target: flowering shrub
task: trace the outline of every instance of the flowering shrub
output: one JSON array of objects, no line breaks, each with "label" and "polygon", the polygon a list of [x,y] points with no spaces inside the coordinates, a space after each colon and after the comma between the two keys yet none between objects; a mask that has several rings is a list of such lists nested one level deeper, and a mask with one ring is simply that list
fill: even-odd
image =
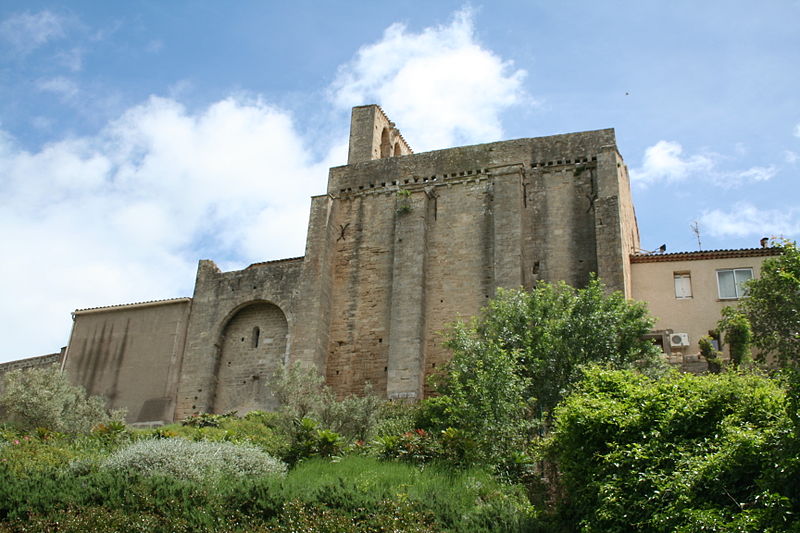
[{"label": "flowering shrub", "polygon": [[136,442],[111,454],[101,465],[102,469],[117,471],[131,470],[146,475],[165,475],[183,479],[200,481],[224,477],[266,476],[283,476],[286,472],[286,465],[252,445],[223,442],[189,441],[177,438],[169,439],[147,440]]},{"label": "flowering shrub", "polygon": [[441,447],[439,442],[433,434],[422,429],[417,429],[398,435],[393,435],[378,437],[376,440],[379,456],[385,459],[398,459],[414,463],[425,463],[441,455]]}]

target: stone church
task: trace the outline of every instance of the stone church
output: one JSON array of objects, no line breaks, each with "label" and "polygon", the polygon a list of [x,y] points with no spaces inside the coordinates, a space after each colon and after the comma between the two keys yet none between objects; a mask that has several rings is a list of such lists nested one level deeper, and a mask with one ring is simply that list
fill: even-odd
[{"label": "stone church", "polygon": [[[275,407],[269,380],[278,367],[296,362],[318,369],[338,394],[362,393],[366,381],[389,399],[416,399],[427,395],[426,378],[441,369],[449,357],[441,335],[451,321],[475,315],[499,287],[531,287],[538,281],[564,281],[582,287],[594,272],[611,288],[633,298],[632,259],[639,250],[639,237],[626,166],[618,151],[613,129],[513,140],[416,154],[380,107],[372,105],[353,108],[347,165],[331,168],[325,193],[312,197],[305,256],[253,264],[240,271],[223,272],[210,260],[200,260],[193,297],[74,311],[74,324],[67,348],[60,358],[69,377],[92,393],[107,397],[111,407],[127,407],[129,422],[150,423],[180,419],[197,412],[245,411]],[[640,268],[663,267],[662,263],[641,262]]]}]

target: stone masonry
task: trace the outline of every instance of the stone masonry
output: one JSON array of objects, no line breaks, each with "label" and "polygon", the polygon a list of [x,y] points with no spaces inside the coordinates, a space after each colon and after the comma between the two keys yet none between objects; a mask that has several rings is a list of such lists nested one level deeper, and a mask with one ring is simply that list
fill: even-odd
[{"label": "stone masonry", "polygon": [[114,407],[128,406],[130,422],[172,421],[197,412],[245,411],[275,407],[269,379],[278,367],[295,362],[318,370],[339,396],[363,393],[366,382],[390,399],[417,399],[427,395],[426,378],[441,369],[450,356],[442,344],[442,333],[453,320],[474,316],[499,287],[531,287],[538,281],[562,280],[580,287],[596,272],[609,287],[631,295],[629,256],[640,246],[625,164],[618,153],[612,129],[499,142],[416,154],[378,105],[353,108],[348,164],[330,169],[327,193],[312,198],[305,257],[254,264],[240,271],[221,272],[212,261],[200,261],[193,298],[79,311],[63,364],[73,380],[95,393],[107,395]]}]

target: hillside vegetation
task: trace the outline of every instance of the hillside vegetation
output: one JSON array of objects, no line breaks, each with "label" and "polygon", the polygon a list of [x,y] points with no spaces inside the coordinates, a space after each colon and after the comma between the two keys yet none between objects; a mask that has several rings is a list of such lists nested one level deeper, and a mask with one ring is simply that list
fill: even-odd
[{"label": "hillside vegetation", "polygon": [[[280,411],[197,415],[179,423],[150,430],[132,430],[53,369],[9,373],[1,403],[11,419],[0,427],[0,531],[132,531],[477,532],[570,531],[722,532],[800,531],[800,385],[794,341],[779,338],[792,333],[793,316],[780,308],[781,325],[762,319],[770,310],[757,304],[770,291],[753,286],[753,300],[736,315],[748,321],[748,309],[759,315],[752,329],[754,343],[776,352],[783,369],[766,373],[745,358],[713,375],[684,375],[664,367],[641,336],[652,324],[644,308],[615,294],[607,295],[600,281],[593,280],[585,290],[544,283],[531,292],[501,291],[473,323],[454,325],[448,341],[454,359],[435,384],[440,395],[415,404],[387,403],[371,394],[337,400],[316,375],[292,366],[274,378],[273,387],[283,406]],[[786,253],[761,276],[785,293],[796,248],[786,244]],[[781,283],[771,283],[768,272],[776,272]],[[759,344],[759,334],[772,336]]]}]

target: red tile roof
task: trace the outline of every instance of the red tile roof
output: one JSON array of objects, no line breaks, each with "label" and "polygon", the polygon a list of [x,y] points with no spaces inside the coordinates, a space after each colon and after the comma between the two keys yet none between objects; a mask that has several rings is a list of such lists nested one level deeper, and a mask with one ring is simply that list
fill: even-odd
[{"label": "red tile roof", "polygon": [[747,257],[760,257],[777,255],[781,255],[781,248],[777,247],[769,247],[767,248],[725,249],[687,252],[636,254],[630,256],[631,263],[667,262],[674,261],[690,261]]}]

